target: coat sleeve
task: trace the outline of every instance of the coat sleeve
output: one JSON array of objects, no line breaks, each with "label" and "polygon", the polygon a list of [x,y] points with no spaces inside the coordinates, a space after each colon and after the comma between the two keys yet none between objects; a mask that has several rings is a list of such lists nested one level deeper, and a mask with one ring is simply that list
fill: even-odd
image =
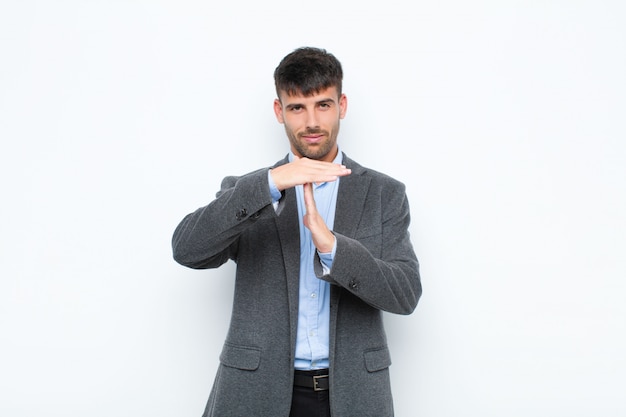
[{"label": "coat sleeve", "polygon": [[222,182],[221,189],[217,194],[216,199],[206,206],[200,208],[184,217],[175,230],[172,240],[173,257],[180,264],[191,268],[202,269],[218,267],[230,259],[236,260],[238,239],[240,234],[261,218],[268,216],[276,216],[272,203],[267,176],[268,168],[264,168],[240,177],[226,177]]},{"label": "coat sleeve", "polygon": [[[320,278],[342,287],[375,308],[397,314],[409,314],[414,311],[422,292],[418,261],[413,249],[408,229],[410,222],[410,211],[404,185],[398,182],[392,182],[385,185],[383,193],[371,199],[377,201],[375,205],[381,208],[377,210],[365,210],[361,229],[365,232],[349,237],[336,232],[337,246],[332,268],[327,275],[321,275],[321,267],[316,267],[316,273]],[[370,214],[377,211],[381,216]]]}]

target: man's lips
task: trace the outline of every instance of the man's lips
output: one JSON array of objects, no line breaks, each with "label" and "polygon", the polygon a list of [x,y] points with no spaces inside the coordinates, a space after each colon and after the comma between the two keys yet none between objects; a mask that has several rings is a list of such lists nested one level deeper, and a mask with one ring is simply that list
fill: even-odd
[{"label": "man's lips", "polygon": [[321,142],[324,136],[323,134],[311,134],[307,135],[302,135],[301,138],[308,143],[316,143]]}]

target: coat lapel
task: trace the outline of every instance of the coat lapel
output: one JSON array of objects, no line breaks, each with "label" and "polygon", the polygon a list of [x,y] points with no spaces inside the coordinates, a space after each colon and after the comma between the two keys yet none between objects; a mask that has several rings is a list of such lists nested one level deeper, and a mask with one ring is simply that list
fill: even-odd
[{"label": "coat lapel", "polygon": [[[292,352],[295,352],[295,345],[298,315],[299,295],[300,241],[299,222],[296,195],[294,187],[285,191],[280,203],[279,214],[275,219],[281,246],[286,279],[286,283],[290,315],[290,321]],[[276,164],[279,165],[287,162],[286,159]]]},{"label": "coat lapel", "polygon": [[343,164],[352,170],[352,174],[340,179],[334,225],[334,230],[339,233],[348,237],[354,237],[360,220],[362,216],[363,209],[370,181],[368,177],[363,176],[365,169],[355,162],[348,158],[344,155]]},{"label": "coat lapel", "polygon": [[282,249],[284,265],[287,279],[290,302],[297,302],[298,296],[298,290],[297,285],[299,281],[300,246],[299,223],[295,189],[291,188],[286,190],[281,204],[285,204],[280,213],[276,218],[277,227]]}]

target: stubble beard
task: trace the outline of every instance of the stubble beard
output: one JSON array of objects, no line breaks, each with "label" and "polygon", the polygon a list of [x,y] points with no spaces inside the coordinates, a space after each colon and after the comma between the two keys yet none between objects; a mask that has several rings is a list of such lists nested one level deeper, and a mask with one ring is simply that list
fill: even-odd
[{"label": "stubble beard", "polygon": [[[292,145],[300,156],[316,160],[322,160],[331,152],[332,152],[336,142],[338,131],[335,131],[332,135],[327,131],[319,129],[308,129],[302,133],[296,134],[291,131],[287,130],[287,134]],[[325,140],[317,144],[308,144],[306,141],[302,139],[302,136],[310,134],[317,134],[320,133],[324,135]]]}]

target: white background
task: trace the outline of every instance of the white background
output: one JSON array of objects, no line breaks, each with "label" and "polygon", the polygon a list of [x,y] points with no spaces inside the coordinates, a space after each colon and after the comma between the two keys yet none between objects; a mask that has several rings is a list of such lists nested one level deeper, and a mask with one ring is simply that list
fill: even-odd
[{"label": "white background", "polygon": [[393,358],[392,377],[398,417],[626,416],[626,307],[624,301],[626,289],[626,7],[620,0],[466,1],[305,2],[125,1],[1,1],[0,15],[0,416],[184,417],[201,415],[208,396],[230,313],[234,264],[210,271],[194,271],[177,265],[171,258],[170,236],[183,215],[211,201],[223,176],[269,166],[288,152],[287,139],[272,113],[274,67],[285,54],[302,45],[325,47],[343,62],[349,109],[339,138],[343,151],[361,163],[405,181],[412,210],[411,232],[423,275],[424,295],[415,313],[407,317],[385,315]]}]

